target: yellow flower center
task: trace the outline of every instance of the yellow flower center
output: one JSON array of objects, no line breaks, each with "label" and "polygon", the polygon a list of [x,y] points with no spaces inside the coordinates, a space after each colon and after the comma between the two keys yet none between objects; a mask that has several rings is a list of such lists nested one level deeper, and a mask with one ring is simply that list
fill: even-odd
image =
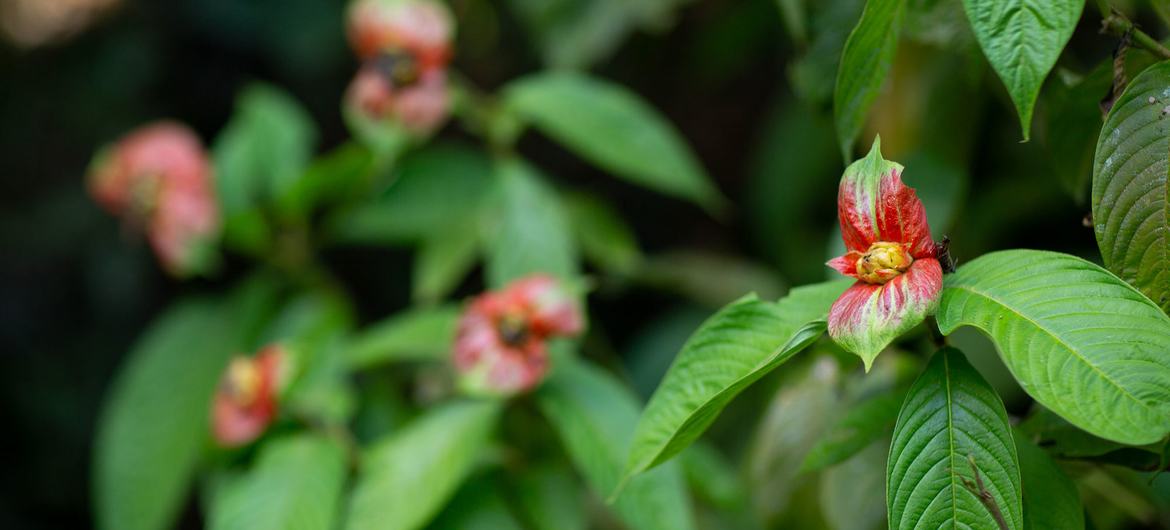
[{"label": "yellow flower center", "polygon": [[903,273],[909,268],[913,260],[902,244],[891,242],[875,242],[870,247],[856,262],[856,269],[859,279],[872,284],[883,284]]},{"label": "yellow flower center", "polygon": [[242,406],[251,405],[258,397],[261,385],[261,375],[259,367],[251,359],[242,357],[231,360],[223,390],[236,403]]}]

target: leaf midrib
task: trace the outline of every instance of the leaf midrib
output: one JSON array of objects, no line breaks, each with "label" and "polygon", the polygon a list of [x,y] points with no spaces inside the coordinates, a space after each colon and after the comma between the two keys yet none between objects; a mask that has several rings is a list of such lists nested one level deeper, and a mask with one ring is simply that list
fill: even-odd
[{"label": "leaf midrib", "polygon": [[953,405],[951,383],[951,378],[949,364],[949,357],[944,350],[943,357],[944,376],[946,396],[947,420],[949,472],[951,480],[952,512],[952,522],[958,522],[956,472],[954,460],[955,450],[954,434]]},{"label": "leaf midrib", "polygon": [[1014,315],[1031,324],[1037,329],[1045,333],[1061,346],[1073,354],[1074,358],[1079,359],[1084,365],[1089,367],[1103,379],[1118,390],[1127,398],[1149,412],[1149,406],[1131,393],[1096,365],[1091,362],[1079,352],[1054,332],[1043,326],[1037,321],[1026,316],[1001,300],[989,294],[965,285],[948,287],[948,288],[968,291],[1000,306]]}]

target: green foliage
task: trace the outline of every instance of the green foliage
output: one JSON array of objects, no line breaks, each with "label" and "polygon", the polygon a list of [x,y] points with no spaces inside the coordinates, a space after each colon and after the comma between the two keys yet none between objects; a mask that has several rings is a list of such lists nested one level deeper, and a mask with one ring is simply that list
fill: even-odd
[{"label": "green foliage", "polygon": [[1170,122],[1166,108],[1170,106],[1170,63],[1162,62],[1151,67],[1138,76],[1115,103],[1100,133],[1093,168],[1093,191],[1092,196],[1094,229],[1105,266],[1141,290],[1165,311],[1170,311],[1170,188],[1167,184],[1170,155]]},{"label": "green foliage", "polygon": [[1023,489],[1024,530],[1036,530],[1062,528],[1076,529],[1085,527],[1084,511],[1077,488],[1068,477],[1046,453],[1030,441],[1020,432],[1016,432],[1014,436],[1018,455]]},{"label": "green foliage", "polygon": [[820,501],[829,527],[833,530],[877,530],[886,527],[886,510],[885,499],[879,493],[885,489],[886,469],[885,462],[889,452],[890,443],[888,437],[872,443],[844,461],[825,470],[820,481]]},{"label": "green foliage", "polygon": [[[1023,529],[1020,470],[1009,422],[1002,403],[994,391],[957,349],[945,348],[936,353],[922,374],[909,391],[895,427],[888,465],[888,515],[891,529],[931,527],[998,528],[993,510],[997,510],[1010,530]],[[985,492],[992,502],[985,504],[979,499]]]},{"label": "green foliage", "polygon": [[568,210],[575,236],[585,258],[604,271],[620,275],[630,275],[642,264],[643,256],[632,229],[616,211],[597,197],[584,194],[573,194],[566,197],[564,201]]},{"label": "green foliage", "polygon": [[1110,63],[1104,62],[1082,78],[1071,79],[1058,75],[1046,86],[1044,100],[1048,103],[1046,135],[1044,141],[1050,162],[1063,188],[1080,204],[1085,201],[1093,171],[1093,157],[1097,134],[1101,130],[1102,119],[1098,104],[1103,94],[1110,92],[1112,81]]},{"label": "green foliage", "polygon": [[891,430],[897,419],[898,413],[905,396],[905,391],[890,391],[851,405],[847,412],[833,424],[825,435],[807,454],[801,467],[807,471],[813,471],[838,464],[850,458],[872,444]]},{"label": "green foliage", "polygon": [[964,0],[964,7],[977,39],[985,55],[1003,82],[1018,112],[1024,141],[1029,139],[1034,105],[1043,83],[1075,29],[1085,2],[1078,0]]},{"label": "green foliage", "polygon": [[838,139],[843,159],[848,162],[853,159],[853,145],[864,124],[871,105],[880,91],[894,59],[905,11],[905,0],[868,0],[860,18],[845,44],[838,69],[833,100],[833,107]]},{"label": "green foliage", "polygon": [[[555,371],[536,395],[538,405],[559,435],[562,444],[577,468],[597,495],[604,498],[614,492],[622,478],[622,467],[638,418],[639,403],[630,391],[604,371],[566,356],[559,359]],[[630,481],[613,503],[614,509],[631,530],[686,530],[694,528],[692,509],[684,487],[683,477],[677,466],[669,464]]]},{"label": "green foliage", "polygon": [[425,304],[433,304],[443,299],[458,286],[476,264],[480,256],[480,248],[481,240],[476,217],[461,225],[453,226],[450,230],[432,234],[420,243],[414,262],[413,271],[412,298],[417,302]]},{"label": "green foliage", "polygon": [[500,407],[498,402],[454,402],[435,408],[402,429],[377,442],[365,452],[350,501],[345,528],[351,530],[390,529],[405,530],[424,527],[446,503],[473,469],[491,436]]},{"label": "green foliage", "polygon": [[1138,291],[1097,266],[1075,257],[1051,252],[1014,250],[991,253],[972,261],[946,280],[937,318],[941,331],[948,334],[961,325],[974,325],[992,338],[1013,375],[1033,398],[1082,429],[1108,439],[1135,444],[1150,443],[1166,436],[1170,429],[1170,360],[1163,354],[1170,346],[1170,318]]},{"label": "green foliage", "polygon": [[504,90],[506,106],[542,132],[610,173],[659,192],[690,200],[710,210],[723,208],[723,199],[679,134],[668,121],[636,94],[618,85],[576,73],[560,72],[539,74],[515,81]]},{"label": "green foliage", "polygon": [[577,252],[567,214],[558,195],[534,168],[521,160],[509,159],[498,162],[496,170],[498,220],[496,225],[488,228],[489,250],[487,254],[485,269],[489,285],[499,288],[514,280],[535,273],[548,273],[564,280],[575,278],[578,270]]},{"label": "green foliage", "polygon": [[587,519],[582,502],[585,496],[576,478],[567,467],[543,465],[524,471],[517,479],[517,489],[521,511],[526,515],[526,520],[534,530],[585,530],[587,526]]},{"label": "green foliage", "polygon": [[848,281],[837,281],[797,289],[778,303],[764,302],[750,295],[728,306],[706,321],[692,336],[680,352],[647,406],[635,432],[624,475],[627,479],[666,461],[694,441],[714,420],[722,409],[742,390],[816,340],[825,330],[824,318],[832,301],[844,290]]},{"label": "green foliage", "polygon": [[442,360],[450,352],[461,309],[453,304],[430,308],[410,310],[369,326],[351,340],[345,353],[349,363],[357,369],[388,362],[405,361],[429,361]]},{"label": "green foliage", "polygon": [[346,471],[345,452],[337,442],[317,435],[297,434],[264,445],[250,471],[225,487],[216,497],[209,518],[209,527],[213,530],[327,530],[334,527]]}]

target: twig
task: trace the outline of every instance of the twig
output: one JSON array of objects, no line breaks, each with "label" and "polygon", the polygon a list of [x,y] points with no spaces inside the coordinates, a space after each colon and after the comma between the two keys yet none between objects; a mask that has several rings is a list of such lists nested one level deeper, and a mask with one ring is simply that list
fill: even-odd
[{"label": "twig", "polygon": [[965,487],[973,493],[988,510],[1001,530],[1009,530],[1009,527],[1004,517],[993,496],[985,487],[973,455],[968,454],[968,461],[975,478],[974,482],[964,477],[962,481]]},{"label": "twig", "polygon": [[1163,59],[1170,59],[1170,50],[1146,33],[1136,27],[1134,23],[1121,13],[1113,9],[1103,0],[1098,0],[1097,4],[1103,18],[1102,23],[1102,32],[1111,34],[1120,37],[1130,34],[1133,44]]}]

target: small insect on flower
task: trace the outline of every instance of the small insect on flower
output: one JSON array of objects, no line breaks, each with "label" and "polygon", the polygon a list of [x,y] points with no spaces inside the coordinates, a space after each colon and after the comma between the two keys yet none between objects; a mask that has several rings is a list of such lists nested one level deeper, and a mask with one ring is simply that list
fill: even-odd
[{"label": "small insect on flower", "polygon": [[212,425],[215,442],[224,447],[236,447],[250,443],[262,434],[275,418],[278,411],[279,396],[287,382],[290,363],[288,352],[282,347],[274,344],[264,348],[255,357],[239,356],[231,361],[214,396],[212,408]]},{"label": "small insect on flower", "polygon": [[936,310],[942,284],[942,267],[938,258],[940,248],[949,261],[946,243],[939,247],[932,241],[924,207],[913,189],[901,182],[902,165],[882,159],[879,138],[866,157],[853,163],[846,169],[840,184],[838,202],[839,220],[847,253],[830,261],[828,265],[845,275],[857,278],[857,282],[843,293],[830,309],[828,324],[829,335],[844,348],[859,355],[868,371],[878,353],[904,332],[915,326]]},{"label": "small insect on flower", "polygon": [[123,218],[127,226],[146,233],[160,261],[168,271],[179,277],[204,272],[215,264],[210,249],[218,235],[220,221],[211,165],[199,138],[185,126],[171,122],[160,122],[139,128],[99,153],[92,164],[88,178],[90,191],[96,201],[110,212]]},{"label": "small insect on flower", "polygon": [[508,396],[534,389],[542,381],[549,368],[547,341],[551,338],[577,335],[583,328],[583,317],[575,299],[554,277],[543,275],[534,275],[515,281],[501,290],[482,294],[469,304],[460,321],[454,347],[453,364],[459,375],[459,385],[465,392],[475,395]]}]

